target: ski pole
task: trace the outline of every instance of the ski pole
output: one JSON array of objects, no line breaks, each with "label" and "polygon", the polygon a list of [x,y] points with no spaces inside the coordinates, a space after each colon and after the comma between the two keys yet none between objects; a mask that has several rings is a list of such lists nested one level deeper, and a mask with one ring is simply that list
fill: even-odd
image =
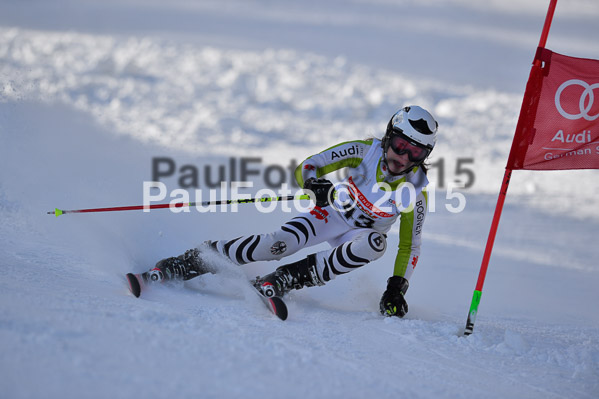
[{"label": "ski pole", "polygon": [[48,214],[52,214],[57,217],[64,214],[85,213],[102,212],[125,211],[152,209],[179,208],[198,206],[204,206],[202,207],[221,205],[240,204],[262,202],[287,201],[310,199],[310,195],[304,194],[305,195],[293,196],[265,197],[257,197],[246,199],[231,199],[211,201],[185,203],[185,202],[170,204],[172,203],[165,204],[143,205],[128,206],[114,207],[96,208],[72,210],[62,210],[57,208],[53,211],[46,212]]}]

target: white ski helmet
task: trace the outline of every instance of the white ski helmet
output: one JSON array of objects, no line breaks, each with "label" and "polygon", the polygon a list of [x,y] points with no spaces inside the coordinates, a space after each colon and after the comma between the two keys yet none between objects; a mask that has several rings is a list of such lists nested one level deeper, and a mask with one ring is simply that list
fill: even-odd
[{"label": "white ski helmet", "polygon": [[428,156],[435,146],[438,124],[432,115],[420,106],[413,105],[405,107],[394,114],[388,123],[385,135],[382,141],[382,145],[385,155],[391,143],[391,139],[396,135],[401,137],[416,146],[426,150],[426,155],[419,163],[421,163]]}]

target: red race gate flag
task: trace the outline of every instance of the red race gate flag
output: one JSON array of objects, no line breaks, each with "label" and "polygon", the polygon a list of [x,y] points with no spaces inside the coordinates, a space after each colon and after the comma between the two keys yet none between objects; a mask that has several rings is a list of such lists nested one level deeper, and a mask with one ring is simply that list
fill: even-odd
[{"label": "red race gate flag", "polygon": [[543,29],[525,92],[515,133],[482,261],[467,320],[463,335],[470,335],[473,331],[485,279],[496,234],[513,169],[546,170],[579,169],[599,169],[599,97],[595,102],[595,94],[599,95],[599,61],[595,60],[569,57],[555,53],[545,48],[546,42],[556,6],[558,0],[550,0],[549,6]]},{"label": "red race gate flag", "polygon": [[580,169],[599,169],[599,60],[576,58],[562,55],[541,47],[537,51],[525,94],[520,120],[517,127],[507,166],[508,169],[549,170]]},{"label": "red race gate flag", "polygon": [[541,41],[536,54],[525,91],[519,118],[490,230],[464,333],[468,335],[472,333],[482,293],[483,286],[495,238],[512,171],[518,169],[541,170],[588,169],[599,169],[599,61],[595,60],[570,57],[558,54],[544,48],[544,44],[555,6],[556,0],[552,0]]}]

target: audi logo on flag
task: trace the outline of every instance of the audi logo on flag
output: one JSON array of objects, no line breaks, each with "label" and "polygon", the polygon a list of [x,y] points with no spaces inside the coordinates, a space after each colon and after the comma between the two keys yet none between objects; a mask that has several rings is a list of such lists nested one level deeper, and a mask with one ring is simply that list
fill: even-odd
[{"label": "audi logo on flag", "polygon": [[[589,121],[593,121],[599,117],[599,113],[590,116],[589,112],[592,108],[594,103],[594,90],[599,87],[599,83],[591,84],[579,79],[571,79],[561,84],[555,94],[555,105],[559,113],[565,118],[571,120],[575,120],[583,118]],[[561,95],[564,90],[571,86],[581,86],[583,89],[578,104],[580,112],[574,114],[566,112],[563,108],[561,102]]]}]

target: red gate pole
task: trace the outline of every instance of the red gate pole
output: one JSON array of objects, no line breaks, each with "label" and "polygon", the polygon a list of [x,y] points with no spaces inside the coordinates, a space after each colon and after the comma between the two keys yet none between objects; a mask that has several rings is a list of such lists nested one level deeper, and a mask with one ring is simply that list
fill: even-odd
[{"label": "red gate pole", "polygon": [[[500,219],[507,193],[512,172],[512,166],[510,161],[514,150],[514,146],[512,146],[500,190],[491,226],[482,261],[476,286],[473,294],[464,334],[466,336],[472,334],[477,313],[480,302],[483,287]],[[557,2],[557,0],[551,0],[549,6],[540,40],[538,47],[544,48],[545,47]],[[528,105],[526,91],[525,93],[519,118],[518,125],[523,123],[523,117],[524,111]],[[535,59],[533,67],[540,68],[540,61]]]}]

